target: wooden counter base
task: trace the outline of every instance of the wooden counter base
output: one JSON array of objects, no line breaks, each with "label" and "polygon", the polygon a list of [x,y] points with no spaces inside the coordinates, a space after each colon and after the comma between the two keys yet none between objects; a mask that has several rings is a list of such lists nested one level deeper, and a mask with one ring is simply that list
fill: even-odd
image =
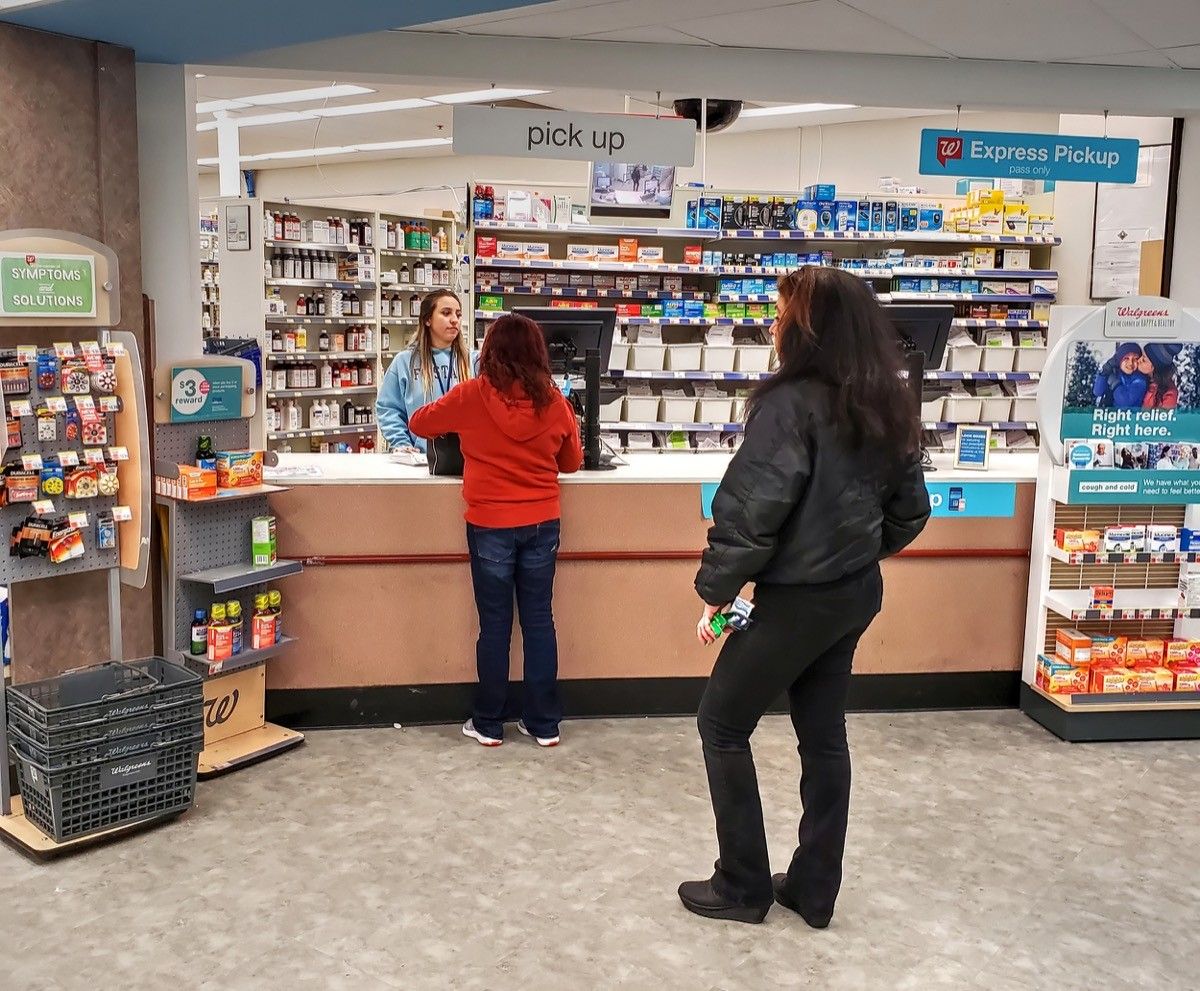
[{"label": "wooden counter base", "polygon": [[[285,629],[300,642],[268,670],[268,718],[292,726],[433,721],[460,717],[474,677],[477,628],[458,487],[439,485],[297,486],[272,497],[281,556],[313,559],[303,574],[283,580]],[[708,524],[700,515],[700,487],[694,484],[563,486],[563,537],[555,596],[561,676],[572,716],[639,712],[692,712],[716,653],[695,643],[694,626],[701,607],[692,584]],[[1014,518],[933,521],[908,557],[885,562],[885,608],[862,642],[856,664],[859,705],[887,708],[1014,704],[1023,632],[1031,525],[1032,485],[1020,485]],[[321,564],[321,557],[402,555],[407,563]],[[972,673],[990,675],[982,680],[894,681],[895,675],[954,676]],[[520,678],[520,628],[514,630],[513,680]],[[338,690],[318,705],[313,690]],[[628,702],[641,696],[644,709]],[[864,682],[863,676],[893,676]]]}]

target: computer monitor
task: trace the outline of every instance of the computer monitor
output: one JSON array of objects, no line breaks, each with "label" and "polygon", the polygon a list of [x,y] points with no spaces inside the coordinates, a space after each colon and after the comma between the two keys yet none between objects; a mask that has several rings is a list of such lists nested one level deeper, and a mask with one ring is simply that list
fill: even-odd
[{"label": "computer monitor", "polygon": [[612,466],[601,456],[599,403],[603,400],[611,400],[611,395],[602,395],[601,376],[608,367],[616,325],[616,309],[584,309],[532,307],[514,309],[513,313],[533,319],[541,328],[549,351],[551,371],[556,375],[584,375],[583,389],[571,388],[572,400],[582,419],[582,440],[585,470],[598,470]]},{"label": "computer monitor", "polygon": [[608,368],[616,325],[616,309],[583,309],[540,307],[514,308],[513,313],[532,319],[542,328],[550,355],[551,370],[556,374],[584,374],[586,358],[587,350],[596,349],[600,352],[600,367],[602,371]]},{"label": "computer monitor", "polygon": [[[949,304],[884,304],[883,308],[896,331],[899,345],[904,355],[907,382],[915,416],[920,420],[925,390],[924,371],[939,369],[943,363],[947,341],[954,316],[954,306]],[[922,450],[923,464],[927,470],[932,469],[932,462]]]}]

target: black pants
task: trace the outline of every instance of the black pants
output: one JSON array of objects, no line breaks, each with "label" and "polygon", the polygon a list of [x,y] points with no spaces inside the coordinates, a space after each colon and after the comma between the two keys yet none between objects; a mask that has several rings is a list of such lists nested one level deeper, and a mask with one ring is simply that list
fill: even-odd
[{"label": "black pants", "polygon": [[749,740],[764,712],[786,690],[802,765],[800,792],[803,808],[797,848],[788,869],[787,892],[812,919],[831,915],[840,886],[852,771],[845,729],[845,707],[854,653],[860,639],[882,606],[882,579],[877,565],[832,584],[816,586],[756,586],[754,624],[745,632],[728,634],[701,701],[698,722],[716,823],[720,857],[712,882],[718,893],[741,904],[760,906],[772,903],[771,876],[760,796]]}]

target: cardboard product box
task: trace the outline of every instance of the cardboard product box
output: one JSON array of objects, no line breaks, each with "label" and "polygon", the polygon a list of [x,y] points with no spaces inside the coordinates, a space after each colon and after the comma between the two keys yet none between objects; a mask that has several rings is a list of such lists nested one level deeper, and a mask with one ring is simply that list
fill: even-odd
[{"label": "cardboard product box", "polygon": [[661,277],[661,287],[663,291],[672,292],[679,292],[683,291],[684,285],[684,280],[682,275],[665,275]]},{"label": "cardboard product box", "polygon": [[1178,528],[1172,525],[1152,524],[1145,528],[1145,549],[1152,553],[1177,553],[1179,549],[1179,533]]},{"label": "cardboard product box", "polygon": [[939,232],[943,230],[944,218],[944,211],[940,208],[920,208],[918,215],[918,231]]},{"label": "cardboard product box", "polygon": [[276,518],[272,515],[254,517],[251,522],[252,566],[258,568],[273,566],[277,561]]},{"label": "cardboard product box", "polygon": [[885,229],[885,202],[881,200],[871,201],[870,212],[870,232],[883,232]]},{"label": "cardboard product box", "polygon": [[1044,323],[1049,321],[1051,304],[1048,302],[1034,302],[1032,305],[1032,319]]},{"label": "cardboard product box", "polygon": [[569,282],[569,286],[580,288],[591,288],[593,285],[593,275],[586,273],[573,273],[568,273]]},{"label": "cardboard product box", "polygon": [[999,235],[1004,233],[1004,209],[1003,205],[988,204],[979,206],[977,224],[973,219],[972,226],[972,232],[987,235]]},{"label": "cardboard product box", "polygon": [[795,205],[795,230],[809,233],[816,232],[818,228],[818,205],[816,201],[801,198]]},{"label": "cardboard product box", "polygon": [[503,286],[516,286],[522,284],[523,276],[520,271],[510,270],[500,270],[498,277],[499,284]]},{"label": "cardboard product box", "polygon": [[1089,690],[1090,672],[1087,666],[1075,666],[1053,659],[1040,657],[1037,671],[1036,684],[1050,694],[1068,694],[1085,693]]},{"label": "cardboard product box", "polygon": [[616,289],[616,275],[611,273],[598,273],[592,275],[592,284],[595,289]]},{"label": "cardboard product box", "polygon": [[544,281],[544,284],[548,286],[570,286],[570,273],[563,271],[547,271],[540,273]]},{"label": "cardboard product box", "polygon": [[525,245],[525,252],[524,257],[527,259],[548,260],[550,257],[550,247],[548,242],[527,242]]},{"label": "cardboard product box", "polygon": [[1075,667],[1086,666],[1091,663],[1091,656],[1092,638],[1071,627],[1070,629],[1060,629],[1056,632],[1055,655],[1064,663]]},{"label": "cardboard product box", "polygon": [[638,248],[636,261],[646,263],[662,263],[664,260],[664,248],[661,246],[645,246]]},{"label": "cardboard product box", "polygon": [[1114,607],[1115,595],[1115,589],[1113,585],[1109,584],[1090,585],[1090,608],[1111,609]]},{"label": "cardboard product box", "polygon": [[263,452],[255,450],[217,452],[216,459],[217,463],[216,472],[217,487],[222,489],[255,487],[262,484],[263,464]]},{"label": "cardboard product box", "polygon": [[637,287],[639,290],[654,291],[659,291],[662,287],[662,281],[660,276],[652,275],[639,275],[637,278]]},{"label": "cardboard product box", "polygon": [[510,260],[521,259],[525,257],[525,243],[520,241],[500,239],[496,240],[496,257]]},{"label": "cardboard product box", "polygon": [[869,232],[871,229],[871,223],[872,205],[870,200],[860,200],[857,202],[856,215],[856,228],[857,232]]},{"label": "cardboard product box", "polygon": [[1172,669],[1175,676],[1174,690],[1178,692],[1200,692],[1200,666],[1194,665],[1181,665]]},{"label": "cardboard product box", "polygon": [[1126,658],[1127,637],[1100,636],[1092,638],[1091,653],[1091,666],[1093,670],[1105,668],[1124,667]]},{"label": "cardboard product box", "polygon": [[919,231],[920,209],[917,205],[905,204],[900,209],[900,231],[905,232],[914,232]]},{"label": "cardboard product box", "polygon": [[595,246],[590,244],[568,244],[566,250],[566,259],[573,261],[591,261],[595,259]]},{"label": "cardboard product box", "polygon": [[1003,210],[1003,233],[1007,235],[1029,235],[1029,228],[1030,208],[1024,203],[1005,203]]},{"label": "cardboard product box", "polygon": [[494,236],[476,235],[476,253],[477,257],[486,258],[496,257],[497,251],[497,238]]},{"label": "cardboard product box", "polygon": [[638,261],[639,243],[636,238],[620,238],[618,242],[618,256],[617,260],[623,262],[634,262]]},{"label": "cardboard product box", "polygon": [[217,493],[217,472],[212,469],[203,469],[192,465],[180,464],[178,480],[180,484],[179,493],[180,497],[186,500],[201,500],[215,497]]},{"label": "cardboard product box", "polygon": [[836,199],[836,188],[835,184],[814,184],[803,188],[802,195],[804,199],[813,200],[820,200],[831,201]]},{"label": "cardboard product box", "polygon": [[1165,647],[1165,666],[1174,668],[1182,666],[1200,665],[1200,640],[1181,638],[1167,641]]},{"label": "cardboard product box", "polygon": [[1034,278],[1031,284],[1031,294],[1035,296],[1056,296],[1058,292],[1058,282],[1057,278]]},{"label": "cardboard product box", "polygon": [[619,260],[619,245],[611,244],[594,245],[594,260],[602,262],[615,262]]},{"label": "cardboard product box", "polygon": [[1166,650],[1164,641],[1159,639],[1129,639],[1126,644],[1125,665],[1130,668],[1156,668],[1164,665]]},{"label": "cardboard product box", "polygon": [[476,302],[477,309],[485,311],[495,311],[504,309],[504,297],[497,295],[479,295]]},{"label": "cardboard product box", "polygon": [[619,292],[628,293],[638,290],[638,277],[635,275],[618,275],[614,278],[616,283],[615,287]]},{"label": "cardboard product box", "polygon": [[683,263],[689,265],[702,265],[704,253],[701,245],[688,245],[684,247]]},{"label": "cardboard product box", "polygon": [[[1120,524],[1106,527],[1104,533],[1104,552],[1109,553],[1117,553],[1128,554],[1139,553],[1145,549],[1145,525],[1136,525]],[[1111,443],[1108,448],[1111,461]]]},{"label": "cardboard product box", "polygon": [[1029,248],[1020,248],[1004,247],[1001,267],[1007,270],[1026,270],[1030,268],[1031,253]]},{"label": "cardboard product box", "polygon": [[1103,536],[1096,530],[1083,530],[1060,528],[1055,528],[1055,542],[1056,546],[1068,552],[1091,553],[1099,553]]},{"label": "cardboard product box", "polygon": [[885,232],[897,232],[899,228],[899,206],[897,202],[888,200],[884,202],[883,228]]},{"label": "cardboard product box", "polygon": [[722,197],[703,197],[699,199],[697,223],[698,229],[713,230],[721,229],[724,210]]},{"label": "cardboard product box", "polygon": [[992,270],[996,268],[996,249],[992,247],[984,247],[980,246],[973,249],[972,268],[981,269]]},{"label": "cardboard product box", "polygon": [[850,201],[840,200],[835,202],[835,221],[834,228],[838,231],[848,232],[857,230],[857,216],[858,206],[857,201]]}]

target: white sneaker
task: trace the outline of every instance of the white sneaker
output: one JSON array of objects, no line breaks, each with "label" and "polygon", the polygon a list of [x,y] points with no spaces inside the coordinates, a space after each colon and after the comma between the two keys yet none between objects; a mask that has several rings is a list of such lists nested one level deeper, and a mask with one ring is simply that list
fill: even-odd
[{"label": "white sneaker", "polygon": [[517,726],[519,732],[523,735],[534,738],[539,746],[544,747],[552,747],[557,746],[560,742],[560,736],[557,734],[552,737],[534,737],[527,728],[523,721],[518,721]]},{"label": "white sneaker", "polygon": [[474,728],[473,720],[469,719],[462,725],[462,732],[464,736],[475,739],[479,744],[489,747],[497,747],[502,745],[503,740],[486,736]]}]

